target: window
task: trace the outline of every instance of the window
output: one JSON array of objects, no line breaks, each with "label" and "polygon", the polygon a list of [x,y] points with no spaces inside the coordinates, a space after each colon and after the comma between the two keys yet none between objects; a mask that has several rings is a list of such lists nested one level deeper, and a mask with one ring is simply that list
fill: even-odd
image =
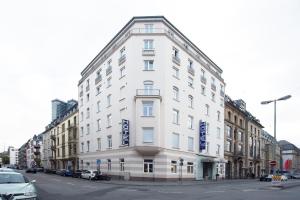
[{"label": "window", "polygon": [[153,66],[154,62],[153,60],[144,60],[144,70],[149,71],[153,70]]},{"label": "window", "polygon": [[231,140],[227,140],[226,143],[226,149],[225,150],[229,152],[231,152]]},{"label": "window", "polygon": [[209,105],[207,104],[205,105],[206,109],[206,115],[209,116]]},{"label": "window", "polygon": [[123,47],[120,51],[120,59],[124,57],[125,57],[125,47]]},{"label": "window", "polygon": [[214,103],[215,101],[215,93],[213,91],[211,94],[211,99]]},{"label": "window", "polygon": [[84,143],[82,141],[81,146],[81,151],[83,154],[84,150]]},{"label": "window", "polygon": [[108,115],[107,116],[107,127],[111,127],[112,125],[112,115],[110,114]]},{"label": "window", "polygon": [[240,144],[238,144],[238,150],[237,148],[238,152],[238,153],[242,153],[242,145]]},{"label": "window", "polygon": [[239,121],[240,127],[243,127],[243,120],[241,118]]},{"label": "window", "polygon": [[87,108],[86,113],[87,113],[86,118],[88,119],[90,116],[90,110],[91,109]]},{"label": "window", "polygon": [[190,95],[188,97],[188,106],[191,108],[193,108],[193,97],[194,96]]},{"label": "window", "polygon": [[238,141],[241,141],[242,143],[243,137],[243,133],[240,131],[238,131]]},{"label": "window", "polygon": [[120,68],[120,78],[124,77],[125,75],[125,67],[121,67],[123,68]]},{"label": "window", "polygon": [[179,69],[175,67],[173,67],[173,76],[178,79],[179,79]]},{"label": "window", "polygon": [[101,85],[100,85],[96,87],[96,95],[100,94],[101,92]]},{"label": "window", "polygon": [[220,117],[221,119],[220,112],[221,111],[217,111],[217,120],[220,121],[221,120]]},{"label": "window", "polygon": [[97,71],[96,74],[96,78],[99,78],[101,75],[101,69]]},{"label": "window", "polygon": [[232,130],[231,132],[231,127],[227,125],[226,128],[226,134],[228,138],[231,138],[232,136],[231,134]]},{"label": "window", "polygon": [[204,95],[205,95],[205,86],[201,85],[201,94]]},{"label": "window", "polygon": [[173,123],[175,124],[179,124],[179,111],[174,109],[173,110]]},{"label": "window", "polygon": [[101,101],[97,101],[97,112],[100,112],[101,111],[100,102]]},{"label": "window", "polygon": [[223,107],[224,107],[224,99],[222,98],[220,98],[220,106]]},{"label": "window", "polygon": [[101,150],[101,138],[97,138],[97,150]]},{"label": "window", "polygon": [[209,153],[209,142],[206,142],[206,153]]},{"label": "window", "polygon": [[206,134],[209,135],[210,131],[210,125],[207,121],[206,123]]},{"label": "window", "polygon": [[189,59],[188,60],[188,68],[192,68],[193,70],[193,61]]},{"label": "window", "polygon": [[110,150],[112,147],[112,136],[110,135],[108,136],[107,137],[107,146]]},{"label": "window", "polygon": [[97,119],[97,130],[100,131],[101,129],[101,119]]},{"label": "window", "polygon": [[177,133],[172,133],[172,147],[178,149],[179,149],[179,134]]},{"label": "window", "polygon": [[189,129],[193,129],[193,116],[188,116],[188,123],[187,121],[188,127]]},{"label": "window", "polygon": [[217,144],[217,148],[216,153],[218,155],[220,155],[220,146],[221,145]]},{"label": "window", "polygon": [[188,86],[193,88],[193,78],[192,77],[188,77]]},{"label": "window", "polygon": [[205,78],[203,77],[205,77],[205,72],[202,68],[201,71],[201,77]]},{"label": "window", "polygon": [[90,134],[90,124],[85,125],[87,126],[87,134],[86,132],[87,135]]},{"label": "window", "polygon": [[141,102],[143,103],[143,116],[153,116],[153,102],[151,101],[145,101]]},{"label": "window", "polygon": [[153,135],[154,132],[154,129],[152,128],[143,128],[143,142],[146,143],[153,143],[154,138],[153,140],[154,133]]},{"label": "window", "polygon": [[231,113],[232,112],[228,111],[228,120],[231,121]]},{"label": "window", "polygon": [[192,137],[188,137],[188,151],[194,151],[194,138]]},{"label": "window", "polygon": [[171,161],[171,173],[177,173],[177,161]]},{"label": "window", "polygon": [[83,112],[80,113],[81,117],[80,115],[81,121],[83,121],[84,117],[84,116]]},{"label": "window", "polygon": [[108,171],[111,171],[111,159],[107,159],[107,163]]},{"label": "window", "polygon": [[144,159],[144,173],[153,173],[153,160],[151,159]]},{"label": "window", "polygon": [[221,130],[218,126],[217,128],[217,138],[220,139],[221,137]]},{"label": "window", "polygon": [[126,86],[122,86],[121,88],[120,86],[120,101],[124,99],[125,99],[125,93],[124,95],[125,87]]},{"label": "window", "polygon": [[144,81],[144,91],[145,95],[151,95],[153,91],[153,81]]},{"label": "window", "polygon": [[81,136],[83,136],[84,132],[84,128],[82,127],[81,126],[80,131]]},{"label": "window", "polygon": [[90,141],[87,141],[87,152],[91,151],[90,150]]},{"label": "window", "polygon": [[113,78],[109,77],[107,80],[107,88],[111,86],[112,84],[111,83],[111,79]]},{"label": "window", "polygon": [[125,171],[125,163],[124,158],[121,158],[119,162],[120,164],[120,171]]},{"label": "window", "polygon": [[88,102],[89,101],[89,97],[90,97],[88,93],[86,96],[86,101]]},{"label": "window", "polygon": [[193,162],[187,162],[187,173],[189,174],[193,174]]},{"label": "window", "polygon": [[174,47],[173,48],[173,56],[175,59],[179,59],[179,50]]},{"label": "window", "polygon": [[177,87],[173,86],[173,99],[179,101],[179,89]]},{"label": "window", "polygon": [[83,106],[83,98],[81,98],[80,101],[80,106]]},{"label": "window", "polygon": [[152,50],[153,48],[153,40],[144,40],[144,49],[148,50]]},{"label": "window", "polygon": [[107,97],[107,107],[111,106],[111,95],[110,93]]},{"label": "window", "polygon": [[153,33],[153,24],[145,24],[145,33]]}]

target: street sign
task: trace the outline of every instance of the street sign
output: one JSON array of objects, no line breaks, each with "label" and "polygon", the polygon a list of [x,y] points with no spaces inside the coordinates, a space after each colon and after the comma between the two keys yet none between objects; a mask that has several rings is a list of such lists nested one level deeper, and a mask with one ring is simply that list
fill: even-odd
[{"label": "street sign", "polygon": [[270,165],[274,166],[278,163],[274,160],[269,162],[270,164]]}]

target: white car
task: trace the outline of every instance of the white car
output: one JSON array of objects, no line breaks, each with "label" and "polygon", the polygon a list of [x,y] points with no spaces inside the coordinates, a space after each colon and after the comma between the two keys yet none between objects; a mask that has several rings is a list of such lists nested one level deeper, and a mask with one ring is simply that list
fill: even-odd
[{"label": "white car", "polygon": [[9,168],[0,168],[0,172],[14,172],[14,170]]},{"label": "white car", "polygon": [[97,171],[95,170],[83,170],[81,174],[81,178],[86,179],[92,180],[96,179],[96,177]]}]

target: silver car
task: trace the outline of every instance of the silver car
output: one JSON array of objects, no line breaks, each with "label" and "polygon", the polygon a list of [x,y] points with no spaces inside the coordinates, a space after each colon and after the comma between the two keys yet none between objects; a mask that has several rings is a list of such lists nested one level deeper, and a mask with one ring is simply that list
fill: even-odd
[{"label": "silver car", "polygon": [[9,168],[0,168],[0,172],[14,172],[14,170]]},{"label": "silver car", "polygon": [[35,186],[32,184],[35,182],[34,180],[29,182],[29,180],[21,174],[16,172],[0,172],[0,200],[14,200],[25,199],[36,200],[37,198],[37,192]]}]

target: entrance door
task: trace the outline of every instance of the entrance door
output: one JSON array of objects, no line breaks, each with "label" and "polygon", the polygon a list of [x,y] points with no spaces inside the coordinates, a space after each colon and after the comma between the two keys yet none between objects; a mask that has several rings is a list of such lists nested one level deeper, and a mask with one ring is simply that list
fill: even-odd
[{"label": "entrance door", "polygon": [[204,162],[203,165],[203,177],[204,179],[208,179],[211,180],[212,178],[212,163],[210,162]]}]

